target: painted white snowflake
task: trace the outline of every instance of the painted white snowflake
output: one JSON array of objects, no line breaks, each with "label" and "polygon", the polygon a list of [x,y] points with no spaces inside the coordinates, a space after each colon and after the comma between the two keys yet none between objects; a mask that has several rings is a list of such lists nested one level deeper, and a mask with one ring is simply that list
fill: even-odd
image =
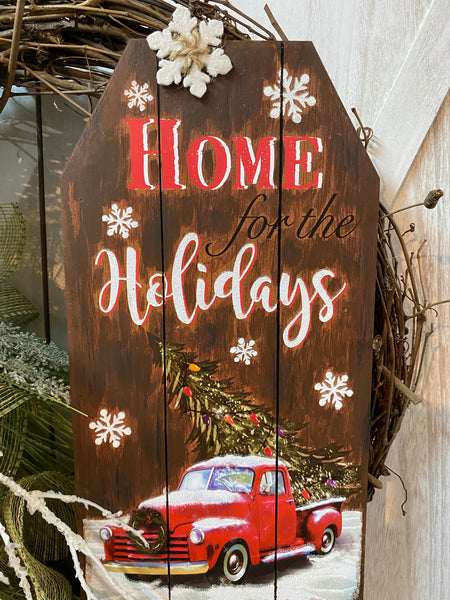
[{"label": "painted white snowflake", "polygon": [[254,348],[255,344],[254,340],[250,340],[247,344],[244,338],[239,338],[237,346],[232,346],[229,352],[236,355],[234,359],[235,363],[241,361],[248,365],[249,365],[253,357],[257,356],[258,352]]},{"label": "painted white snowflake", "polygon": [[133,228],[137,228],[139,224],[131,216],[133,210],[130,206],[124,209],[119,208],[117,204],[113,203],[111,207],[110,213],[102,216],[102,221],[108,224],[107,236],[111,236],[115,234],[121,235],[125,239],[129,238],[129,231]]},{"label": "painted white snowflake", "polygon": [[179,6],[173,13],[171,21],[166,29],[152,33],[146,38],[151,50],[157,50],[157,55],[160,60],[157,75],[157,84],[164,85],[178,84],[183,80],[183,86],[189,89],[190,93],[198,98],[203,96],[211,79],[219,74],[224,75],[231,70],[232,64],[229,58],[221,48],[216,48],[222,43],[223,29],[223,22],[218,20],[200,21],[191,15],[190,11],[187,7]]},{"label": "painted white snowflake", "polygon": [[349,389],[347,385],[348,381],[348,375],[344,374],[341,376],[336,376],[330,371],[326,371],[325,378],[321,383],[315,383],[314,389],[320,392],[319,406],[324,406],[328,403],[333,405],[337,411],[343,407],[342,401],[345,397],[349,397],[353,396],[353,390]]},{"label": "painted white snowflake", "polygon": [[274,104],[270,112],[270,116],[275,119],[280,117],[281,97],[281,76],[283,72],[283,103],[282,112],[295,123],[300,123],[302,119],[302,112],[307,108],[316,105],[316,98],[309,95],[307,88],[310,78],[308,74],[302,74],[300,78],[290,76],[286,68],[278,73],[279,78],[277,83],[273,86],[266,86],[263,91],[265,96],[269,97]]},{"label": "painted white snowflake", "polygon": [[119,447],[123,437],[131,435],[132,431],[130,427],[126,426],[124,422],[125,418],[125,412],[120,412],[116,415],[108,412],[106,408],[100,411],[100,417],[95,421],[90,422],[89,428],[95,431],[96,435],[95,444],[98,445],[109,443],[115,448]]},{"label": "painted white snowflake", "polygon": [[141,112],[145,109],[147,103],[154,99],[149,90],[149,83],[144,83],[143,85],[139,85],[135,80],[133,80],[129,89],[124,90],[124,94],[128,99],[128,108],[138,107]]}]

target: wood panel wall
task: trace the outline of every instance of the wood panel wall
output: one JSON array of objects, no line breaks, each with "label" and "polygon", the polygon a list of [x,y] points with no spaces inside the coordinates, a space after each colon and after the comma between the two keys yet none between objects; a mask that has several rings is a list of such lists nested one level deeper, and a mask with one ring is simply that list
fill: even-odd
[{"label": "wood panel wall", "polygon": [[[444,100],[449,82],[448,32],[444,29],[448,19],[448,8],[443,0],[396,0],[395,5],[387,0],[285,0],[269,4],[290,40],[312,40],[348,112],[355,106],[365,124],[375,128],[375,137],[368,149],[382,180],[382,199],[393,209],[423,201],[428,190],[441,187],[445,197],[433,212],[420,207],[404,213],[397,219],[405,231],[413,221],[417,228],[408,237],[408,246],[413,252],[426,237],[427,241],[422,253],[428,299],[437,301],[450,296],[450,212],[448,208],[449,167],[450,100]],[[400,506],[405,496],[398,478],[392,476],[384,480],[384,489],[377,492],[368,510],[365,574],[365,600],[442,600],[449,592],[450,549],[445,537],[449,529],[448,506],[450,500],[448,439],[450,423],[448,405],[450,394],[448,377],[450,305],[441,305],[438,316],[428,315],[434,327],[418,391],[425,400],[421,405],[410,408],[387,463],[402,476],[408,490],[407,514],[403,518]],[[16,285],[41,309],[41,317],[29,327],[45,335],[41,274],[35,101],[29,97],[18,97],[10,101],[0,120],[0,142],[1,202],[18,201],[26,216],[28,228],[27,247],[20,271],[15,278]],[[47,227],[50,334],[52,339],[62,347],[66,346],[64,288],[59,200],[59,176],[85,125],[84,117],[73,112],[59,99],[44,97],[42,102],[44,175]],[[234,0],[234,4],[264,23],[268,22],[263,10],[265,0]]]}]

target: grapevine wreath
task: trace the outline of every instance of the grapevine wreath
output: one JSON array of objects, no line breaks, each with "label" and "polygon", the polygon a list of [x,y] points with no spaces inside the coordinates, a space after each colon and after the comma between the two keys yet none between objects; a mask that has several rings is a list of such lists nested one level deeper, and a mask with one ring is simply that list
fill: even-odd
[{"label": "grapevine wreath", "polygon": [[[0,113],[13,93],[13,86],[24,86],[30,95],[61,94],[68,103],[87,113],[76,101],[78,95],[87,94],[89,98],[100,96],[113,72],[128,41],[165,29],[171,20],[174,9],[180,5],[189,7],[193,15],[200,19],[218,19],[224,23],[224,39],[247,39],[252,36],[265,40],[276,39],[270,31],[232,6],[228,0],[216,0],[213,5],[206,0],[179,0],[172,2],[161,0],[48,0],[44,3],[33,0],[4,1],[0,9],[0,83],[3,87],[0,99]],[[369,499],[373,496],[374,489],[383,487],[378,477],[390,473],[385,463],[389,449],[399,429],[409,403],[421,401],[415,392],[420,375],[425,351],[433,327],[425,325],[427,313],[434,305],[425,301],[420,262],[420,248],[413,256],[406,250],[405,237],[414,230],[413,224],[407,232],[401,233],[393,217],[380,204],[377,249],[377,269],[374,330],[369,472]],[[433,209],[442,193],[439,189],[429,193],[423,204]],[[353,108],[360,127],[358,131],[366,148],[370,141],[371,131],[363,126]],[[269,19],[281,38],[286,38],[267,8]]]}]

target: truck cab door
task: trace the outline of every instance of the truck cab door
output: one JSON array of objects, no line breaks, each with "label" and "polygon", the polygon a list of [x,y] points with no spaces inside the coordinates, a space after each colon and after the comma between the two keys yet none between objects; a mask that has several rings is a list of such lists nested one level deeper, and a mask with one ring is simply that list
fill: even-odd
[{"label": "truck cab door", "polygon": [[283,471],[278,471],[278,493],[276,493],[277,487],[275,470],[271,470],[263,473],[255,500],[258,508],[259,518],[260,551],[270,550],[275,548],[275,506],[276,500],[278,507],[278,527],[277,534],[278,540],[277,547],[289,546],[294,542],[296,535],[296,518],[295,503],[292,495],[287,492],[287,487]]}]

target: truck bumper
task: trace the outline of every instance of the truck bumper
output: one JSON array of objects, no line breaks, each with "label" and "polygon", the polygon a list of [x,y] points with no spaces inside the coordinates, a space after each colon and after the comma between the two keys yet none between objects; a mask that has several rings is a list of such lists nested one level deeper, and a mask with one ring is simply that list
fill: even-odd
[{"label": "truck bumper", "polygon": [[[157,562],[153,561],[149,562],[144,561],[128,562],[103,561],[103,565],[107,571],[133,574],[152,575],[168,575],[169,570],[167,562]],[[170,575],[199,574],[206,573],[209,569],[209,565],[207,561],[198,561],[200,562],[170,563]]]}]

